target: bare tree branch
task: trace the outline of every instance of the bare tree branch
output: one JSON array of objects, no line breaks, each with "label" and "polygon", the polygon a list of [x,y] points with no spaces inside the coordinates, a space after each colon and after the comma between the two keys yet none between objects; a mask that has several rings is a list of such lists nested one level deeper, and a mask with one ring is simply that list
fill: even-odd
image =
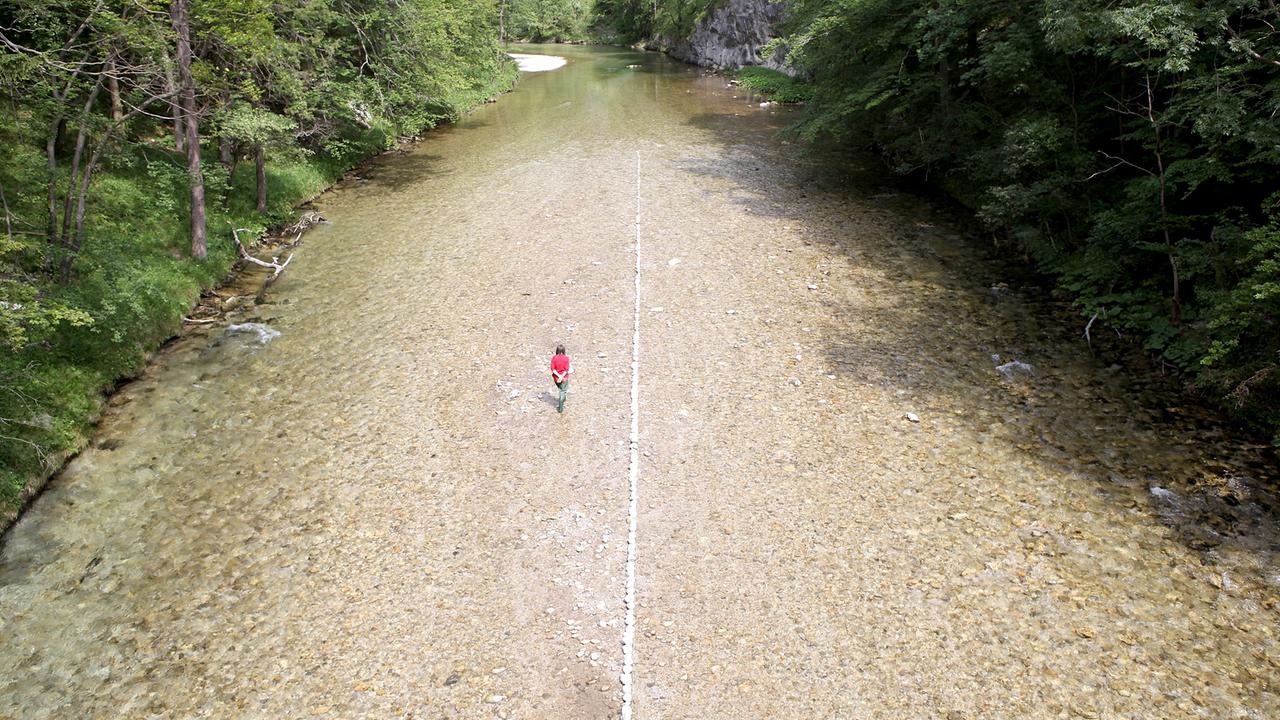
[{"label": "bare tree branch", "polygon": [[274,270],[273,274],[266,281],[268,285],[280,276],[292,259],[293,253],[288,256],[284,263],[280,263],[277,257],[273,257],[270,263],[259,259],[249,254],[241,242],[238,233],[241,231],[248,231],[248,228],[233,228],[232,232],[241,258],[250,263],[266,268]]}]

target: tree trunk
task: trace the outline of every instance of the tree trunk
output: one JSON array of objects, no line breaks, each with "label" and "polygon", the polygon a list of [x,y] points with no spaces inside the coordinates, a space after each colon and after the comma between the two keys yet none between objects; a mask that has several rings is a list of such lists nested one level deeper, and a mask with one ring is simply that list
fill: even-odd
[{"label": "tree trunk", "polygon": [[78,177],[81,171],[81,165],[88,138],[88,117],[92,111],[102,84],[101,76],[94,85],[87,98],[80,117],[75,146],[69,170],[68,188],[65,199],[62,220],[62,226],[60,238],[64,246],[69,243],[74,199],[74,191],[78,182]]},{"label": "tree trunk", "polygon": [[47,243],[54,244],[58,243],[57,232],[57,213],[56,209],[57,195],[57,157],[56,153],[60,131],[61,119],[59,118],[52,123],[46,145],[48,179],[47,196]]},{"label": "tree trunk", "polygon": [[267,189],[265,169],[265,151],[264,146],[258,145],[255,149],[255,161],[257,196],[257,212],[264,215],[267,211]]},{"label": "tree trunk", "polygon": [[[228,171],[228,187],[229,189],[235,165],[234,153],[235,147],[234,141],[222,134],[219,138],[219,162]],[[232,105],[232,97],[230,91],[224,90],[221,97],[223,110],[225,112],[229,112]]]},{"label": "tree trunk", "polygon": [[166,51],[164,55],[165,80],[166,90],[170,93],[171,101],[171,110],[174,145],[175,152],[183,153],[185,149],[185,129],[183,128],[181,98],[179,96],[179,89],[177,80],[174,76],[173,66]]},{"label": "tree trunk", "polygon": [[181,90],[181,115],[187,154],[190,189],[190,213],[191,255],[199,260],[207,255],[205,192],[201,166],[199,132],[194,83],[191,71],[192,54],[188,6],[188,0],[175,0],[171,7],[173,26],[177,36],[177,47],[179,78]]},{"label": "tree trunk", "polygon": [[115,55],[113,54],[108,58],[105,70],[107,86],[110,96],[110,107],[111,117],[114,122],[119,122],[124,116],[117,74],[117,69]]},{"label": "tree trunk", "polygon": [[1166,181],[1167,173],[1163,157],[1163,141],[1160,123],[1154,113],[1154,93],[1149,73],[1146,77],[1147,97],[1147,116],[1152,126],[1154,138],[1154,153],[1157,164],[1157,173],[1161,227],[1171,274],[1171,323],[1176,326],[1181,325],[1181,281],[1176,255],[1169,228],[1169,214],[1167,202],[1167,186]]},{"label": "tree trunk", "polygon": [[225,137],[219,137],[219,163],[227,170],[229,179],[234,170],[234,142]]}]

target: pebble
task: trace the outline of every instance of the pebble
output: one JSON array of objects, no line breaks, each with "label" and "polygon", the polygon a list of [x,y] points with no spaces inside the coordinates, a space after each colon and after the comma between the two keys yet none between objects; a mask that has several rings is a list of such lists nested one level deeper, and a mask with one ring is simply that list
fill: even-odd
[{"label": "pebble", "polygon": [[919,423],[920,419],[918,415],[912,412],[907,412],[904,417],[909,421],[913,423]]}]

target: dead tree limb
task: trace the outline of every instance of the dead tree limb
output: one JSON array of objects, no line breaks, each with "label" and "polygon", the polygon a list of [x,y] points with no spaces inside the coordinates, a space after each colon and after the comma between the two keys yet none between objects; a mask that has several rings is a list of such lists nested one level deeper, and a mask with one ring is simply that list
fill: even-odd
[{"label": "dead tree limb", "polygon": [[1099,314],[1095,312],[1088,322],[1084,330],[1083,337],[1085,338],[1090,350],[1092,350],[1091,339],[1091,329]]},{"label": "dead tree limb", "polygon": [[232,232],[241,258],[246,261],[259,266],[273,270],[273,274],[267,278],[266,283],[268,285],[275,281],[283,272],[292,259],[294,253],[290,253],[284,262],[280,263],[278,257],[272,257],[270,262],[264,261],[250,254],[241,243],[238,232],[243,231],[249,231],[245,228],[233,228]]}]

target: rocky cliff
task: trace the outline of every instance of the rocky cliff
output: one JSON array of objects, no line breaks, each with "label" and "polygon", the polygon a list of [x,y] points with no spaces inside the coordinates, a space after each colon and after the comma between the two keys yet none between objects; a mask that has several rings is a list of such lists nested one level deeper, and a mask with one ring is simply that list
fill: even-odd
[{"label": "rocky cliff", "polygon": [[695,26],[692,34],[686,39],[665,39],[664,46],[671,56],[697,65],[726,69],[735,69],[747,65],[761,65],[784,71],[781,53],[775,53],[768,57],[762,57],[761,50],[777,34],[775,29],[782,19],[784,8],[783,3],[763,0],[726,0]]}]

